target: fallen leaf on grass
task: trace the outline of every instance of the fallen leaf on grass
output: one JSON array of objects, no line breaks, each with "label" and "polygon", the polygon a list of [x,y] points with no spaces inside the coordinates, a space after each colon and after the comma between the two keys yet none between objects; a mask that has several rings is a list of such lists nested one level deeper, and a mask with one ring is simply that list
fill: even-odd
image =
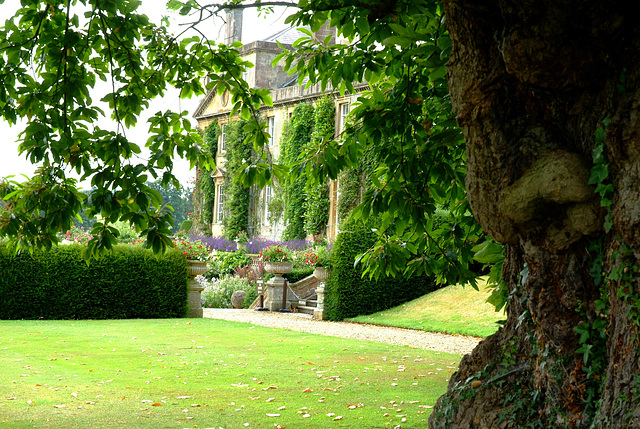
[{"label": "fallen leaf on grass", "polygon": [[337,421],[338,421],[343,419],[343,416],[337,416],[332,420]]},{"label": "fallen leaf on grass", "polygon": [[150,405],[152,406],[163,406],[164,404],[157,402],[155,402]]},{"label": "fallen leaf on grass", "polygon": [[307,388],[303,390],[303,393],[309,393],[314,391],[310,388]]},{"label": "fallen leaf on grass", "polygon": [[278,413],[267,413],[266,416],[269,417],[278,417],[281,415]]},{"label": "fallen leaf on grass", "polygon": [[63,408],[67,405],[53,405],[54,408]]}]

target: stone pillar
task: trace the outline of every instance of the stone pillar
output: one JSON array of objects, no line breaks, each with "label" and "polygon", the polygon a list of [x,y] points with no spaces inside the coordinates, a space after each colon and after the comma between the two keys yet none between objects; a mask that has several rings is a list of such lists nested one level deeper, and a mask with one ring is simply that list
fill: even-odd
[{"label": "stone pillar", "polygon": [[196,279],[195,281],[195,277],[190,277],[189,282],[188,308],[186,318],[203,318],[203,310],[201,300],[201,293],[204,289]]},{"label": "stone pillar", "polygon": [[314,310],[313,318],[317,320],[324,320],[324,304],[325,286],[325,282],[328,278],[330,274],[330,270],[326,268],[318,267],[314,271],[314,275],[318,280],[319,282],[316,288],[317,302],[317,306]]},{"label": "stone pillar", "polygon": [[186,318],[203,318],[203,310],[201,300],[201,293],[204,289],[195,278],[197,276],[203,274],[207,271],[207,261],[201,261],[189,260],[188,263],[189,286],[188,299],[187,303],[188,305]]},{"label": "stone pillar", "polygon": [[282,308],[283,288],[285,280],[282,276],[282,274],[286,274],[292,270],[292,262],[286,261],[288,262],[267,262],[265,265],[265,271],[269,273],[273,273],[274,277],[267,282],[266,287],[265,301],[264,306],[270,311],[278,310]]},{"label": "stone pillar", "polygon": [[270,311],[274,311],[278,310],[282,308],[283,290],[284,283],[285,279],[279,274],[275,274],[266,284],[266,289],[264,307]]}]

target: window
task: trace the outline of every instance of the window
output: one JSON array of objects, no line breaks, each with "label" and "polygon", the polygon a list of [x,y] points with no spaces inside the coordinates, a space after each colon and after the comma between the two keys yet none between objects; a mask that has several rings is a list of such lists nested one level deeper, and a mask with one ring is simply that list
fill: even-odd
[{"label": "window", "polygon": [[270,136],[269,138],[268,145],[270,148],[274,146],[275,134],[275,117],[272,116],[267,118],[268,128],[268,132]]},{"label": "window", "polygon": [[225,152],[226,150],[226,141],[227,125],[226,123],[222,125],[221,130],[219,149],[220,152]]},{"label": "window", "polygon": [[342,133],[344,129],[350,109],[350,107],[349,103],[342,103],[340,104],[339,105],[339,112],[340,118],[339,116],[338,133]]},{"label": "window", "polygon": [[264,195],[264,223],[265,225],[269,225],[269,205],[271,201],[272,191],[272,187],[267,185],[265,188]]},{"label": "window", "polygon": [[224,196],[223,185],[218,185],[217,188],[218,192],[217,193],[217,223],[222,223],[224,215]]}]

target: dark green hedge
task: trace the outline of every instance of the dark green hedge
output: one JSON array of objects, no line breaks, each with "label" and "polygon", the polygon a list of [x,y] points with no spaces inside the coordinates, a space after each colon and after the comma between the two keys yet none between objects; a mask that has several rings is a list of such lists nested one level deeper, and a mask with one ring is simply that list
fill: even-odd
[{"label": "dark green hedge", "polygon": [[363,253],[375,243],[377,236],[371,229],[377,226],[375,221],[364,222],[349,217],[340,227],[340,232],[333,246],[332,255],[333,268],[326,286],[324,315],[326,319],[339,321],[346,318],[369,314],[391,308],[421,296],[436,289],[435,283],[432,279],[425,276],[409,278],[399,278],[385,277],[378,280],[371,280],[368,276],[362,277],[362,270],[361,266],[354,268],[354,262],[357,256]]},{"label": "dark green hedge", "polygon": [[295,283],[313,274],[314,268],[312,267],[304,267],[300,268],[295,268],[289,273],[282,275],[287,279],[290,284]]},{"label": "dark green hedge", "polygon": [[164,318],[183,317],[186,313],[188,289],[187,261],[177,250],[160,256],[136,246],[118,246],[110,253],[86,265],[82,258],[83,246],[77,245],[56,247],[50,251],[35,251],[33,255],[23,254],[14,257],[4,246],[0,246],[0,319],[111,319],[134,318]]}]

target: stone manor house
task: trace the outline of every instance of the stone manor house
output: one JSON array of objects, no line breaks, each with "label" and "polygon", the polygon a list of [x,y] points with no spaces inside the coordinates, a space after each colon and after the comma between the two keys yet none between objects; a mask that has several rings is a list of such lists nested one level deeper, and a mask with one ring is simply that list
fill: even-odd
[{"label": "stone manor house", "polygon": [[[253,88],[270,89],[274,106],[263,106],[260,112],[266,120],[271,138],[268,145],[273,159],[278,159],[283,125],[290,118],[295,107],[300,103],[314,103],[321,98],[328,95],[333,98],[336,109],[336,134],[340,133],[350,110],[350,106],[355,100],[358,94],[347,94],[341,96],[329,87],[323,92],[319,84],[310,86],[298,85],[297,75],[290,75],[283,71],[283,64],[272,65],[272,62],[281,51],[277,41],[289,48],[303,34],[294,28],[288,28],[266,38],[246,44],[241,49],[242,58],[254,64],[254,68],[249,68],[243,77]],[[230,116],[231,105],[228,92],[218,96],[214,87],[200,102],[193,116],[197,120],[199,129],[204,129],[215,120],[221,128],[216,159],[217,170],[213,172],[215,191],[215,201],[213,211],[213,224],[211,234],[220,237],[224,232],[222,221],[224,214],[225,142],[225,124],[233,120]],[[249,230],[249,234],[276,240],[280,239],[284,226],[281,221],[271,225],[269,218],[269,203],[274,196],[272,186],[267,186],[261,190],[256,188],[252,191],[259,194],[258,203],[250,206],[249,218],[254,220]],[[239,40],[242,29],[242,9],[237,9],[228,13],[227,18],[225,42],[229,44]],[[326,234],[329,239],[334,239],[337,232],[337,203],[339,192],[337,180],[330,183],[330,214]],[[324,26],[315,36],[321,40],[335,31]]]}]

